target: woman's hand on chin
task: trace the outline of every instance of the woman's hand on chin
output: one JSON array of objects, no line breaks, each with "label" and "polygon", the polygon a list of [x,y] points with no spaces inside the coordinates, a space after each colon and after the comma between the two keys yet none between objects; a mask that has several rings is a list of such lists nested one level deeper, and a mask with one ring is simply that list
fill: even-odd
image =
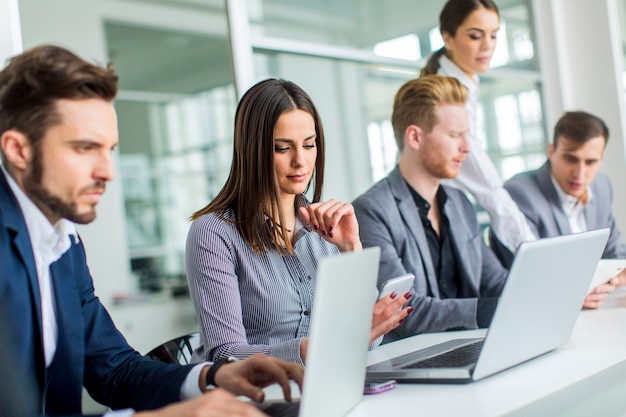
[{"label": "woman's hand on chin", "polygon": [[331,199],[326,202],[320,202],[311,204],[307,207],[300,207],[300,213],[305,222],[314,230],[327,241],[337,246],[341,252],[345,252],[362,250],[362,245],[360,241],[358,224],[353,206],[351,204]]}]

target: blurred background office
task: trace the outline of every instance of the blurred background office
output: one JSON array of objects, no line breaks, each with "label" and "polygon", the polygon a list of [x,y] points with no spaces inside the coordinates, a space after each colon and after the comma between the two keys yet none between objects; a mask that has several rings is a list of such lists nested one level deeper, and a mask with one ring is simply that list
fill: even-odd
[{"label": "blurred background office", "polygon": [[[144,353],[165,340],[196,329],[195,315],[186,291],[183,256],[189,214],[206,204],[220,189],[228,173],[232,149],[232,122],[238,97],[256,81],[270,76],[292,80],[309,92],[319,108],[327,135],[327,174],[326,195],[350,201],[388,173],[396,163],[396,148],[389,120],[394,94],[407,79],[415,78],[429,53],[443,45],[436,22],[445,0],[153,0],[0,0],[0,60],[39,43],[57,43],[99,63],[113,62],[122,80],[117,101],[120,135],[116,180],[109,186],[93,225],[80,228],[98,294],[131,344]],[[611,177],[616,195],[614,211],[622,230],[626,229],[625,77],[624,68],[626,0],[497,0],[503,22],[491,70],[481,77],[480,131],[489,153],[504,180],[517,173],[543,164],[553,125],[564,110],[583,109],[603,117],[612,130],[602,170]]]}]

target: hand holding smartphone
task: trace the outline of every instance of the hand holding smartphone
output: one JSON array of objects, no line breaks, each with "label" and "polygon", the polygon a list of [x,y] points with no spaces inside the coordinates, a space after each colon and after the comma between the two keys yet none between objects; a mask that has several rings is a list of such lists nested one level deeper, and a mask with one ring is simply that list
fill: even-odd
[{"label": "hand holding smartphone", "polygon": [[411,290],[413,286],[413,283],[415,278],[413,274],[409,273],[391,279],[383,283],[378,299],[381,299],[394,291],[397,295],[401,295]]}]

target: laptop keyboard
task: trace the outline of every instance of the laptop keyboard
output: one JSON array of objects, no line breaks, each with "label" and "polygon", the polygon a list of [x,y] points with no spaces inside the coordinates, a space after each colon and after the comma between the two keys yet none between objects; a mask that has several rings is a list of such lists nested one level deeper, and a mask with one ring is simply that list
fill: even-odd
[{"label": "laptop keyboard", "polygon": [[403,369],[432,368],[451,368],[462,367],[473,364],[476,362],[481,351],[484,340],[482,340],[466,345],[465,345],[429,358],[404,366]]},{"label": "laptop keyboard", "polygon": [[295,401],[290,403],[285,402],[283,403],[275,403],[268,405],[261,405],[259,408],[270,417],[297,417],[299,413],[299,409],[300,403],[299,399]]}]

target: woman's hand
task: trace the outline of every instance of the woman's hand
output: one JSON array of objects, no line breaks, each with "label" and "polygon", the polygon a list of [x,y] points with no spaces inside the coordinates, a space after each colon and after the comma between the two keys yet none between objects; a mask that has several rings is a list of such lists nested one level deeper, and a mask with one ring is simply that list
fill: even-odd
[{"label": "woman's hand", "polygon": [[370,344],[383,335],[396,328],[402,323],[409,313],[413,311],[413,307],[402,308],[403,305],[408,302],[412,295],[409,291],[399,296],[394,292],[380,299],[374,306],[370,336]]},{"label": "woman's hand", "polygon": [[362,247],[359,236],[359,229],[353,206],[351,204],[331,199],[326,202],[320,202],[311,204],[307,207],[299,207],[300,213],[304,221],[327,241],[337,246],[341,252],[345,252],[361,250]]}]

